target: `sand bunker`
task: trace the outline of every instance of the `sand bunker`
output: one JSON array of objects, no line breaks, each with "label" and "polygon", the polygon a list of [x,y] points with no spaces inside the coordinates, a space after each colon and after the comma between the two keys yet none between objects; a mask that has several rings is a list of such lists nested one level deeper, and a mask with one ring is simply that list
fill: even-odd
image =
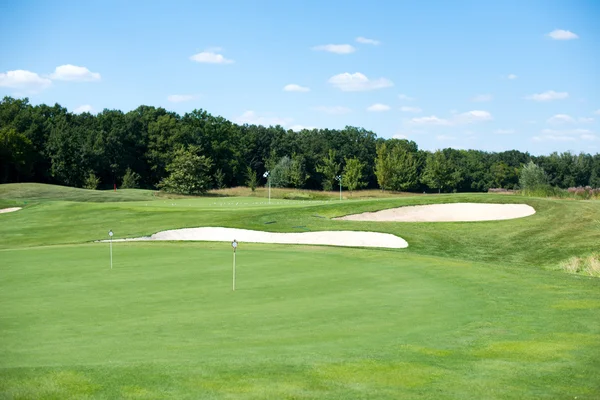
[{"label": "sand bunker", "polygon": [[2,213],[6,213],[13,212],[17,211],[21,209],[21,207],[11,207],[13,208],[8,208],[0,209],[0,214]]},{"label": "sand bunker", "polygon": [[408,206],[374,212],[368,212],[350,215],[333,219],[339,220],[370,221],[424,222],[446,222],[469,221],[481,221],[502,220],[520,218],[535,214],[535,209],[529,205],[521,204],[497,204],[475,203],[451,203],[449,204],[439,204],[412,206]]},{"label": "sand bunker", "polygon": [[292,233],[276,233],[242,229],[211,227],[202,227],[162,231],[147,237],[128,239],[112,240],[116,241],[207,241],[232,242],[235,238],[238,242],[257,243],[290,244],[321,245],[358,247],[399,248],[408,248],[408,243],[403,239],[397,236],[385,233],[354,231],[327,231]]}]

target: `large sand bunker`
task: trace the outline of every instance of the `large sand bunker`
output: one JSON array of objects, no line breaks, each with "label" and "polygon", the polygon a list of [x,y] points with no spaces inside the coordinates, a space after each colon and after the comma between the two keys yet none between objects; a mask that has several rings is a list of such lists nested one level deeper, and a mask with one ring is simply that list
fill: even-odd
[{"label": "large sand bunker", "polygon": [[0,214],[2,213],[6,213],[13,212],[17,211],[21,209],[21,207],[11,207],[13,208],[8,208],[0,209]]},{"label": "large sand bunker", "polygon": [[214,227],[200,227],[162,231],[147,237],[128,239],[112,240],[116,241],[207,241],[232,242],[235,238],[238,242],[259,243],[288,244],[323,245],[358,247],[401,248],[408,248],[408,243],[400,237],[386,233],[354,231],[326,231],[291,233],[276,233],[242,229]]},{"label": "large sand bunker", "polygon": [[333,219],[339,220],[370,221],[424,222],[446,222],[469,221],[481,221],[502,220],[518,218],[529,216],[535,214],[535,209],[529,205],[521,204],[497,204],[475,203],[451,203],[447,204],[439,204],[412,206],[408,206],[374,212],[368,212],[350,215]]}]

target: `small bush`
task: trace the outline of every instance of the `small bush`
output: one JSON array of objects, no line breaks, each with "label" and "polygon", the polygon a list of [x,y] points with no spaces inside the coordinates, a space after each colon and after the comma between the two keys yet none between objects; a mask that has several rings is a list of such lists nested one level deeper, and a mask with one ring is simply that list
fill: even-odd
[{"label": "small bush", "polygon": [[94,173],[90,172],[88,176],[85,180],[84,185],[83,185],[85,189],[96,190],[98,187],[100,183],[100,178],[96,177]]},{"label": "small bush", "polygon": [[139,185],[140,175],[128,168],[125,174],[122,179],[122,183],[121,187],[124,188],[134,189],[139,187]]}]

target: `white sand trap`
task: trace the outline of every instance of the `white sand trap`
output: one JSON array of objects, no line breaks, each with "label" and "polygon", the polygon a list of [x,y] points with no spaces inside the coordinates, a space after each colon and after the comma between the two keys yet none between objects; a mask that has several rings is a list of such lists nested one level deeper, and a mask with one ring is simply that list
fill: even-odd
[{"label": "white sand trap", "polygon": [[408,243],[403,239],[392,234],[373,232],[351,231],[327,231],[292,233],[277,233],[240,229],[216,227],[200,227],[162,231],[147,237],[128,239],[112,240],[116,241],[207,241],[232,242],[235,238],[238,242],[257,243],[291,244],[345,246],[356,247],[401,248],[408,248]]},{"label": "white sand trap", "polygon": [[20,207],[11,207],[13,208],[8,208],[0,209],[0,214],[2,213],[6,213],[18,211],[18,210],[23,209]]},{"label": "white sand trap", "polygon": [[451,203],[447,204],[439,204],[412,206],[408,206],[374,212],[368,212],[350,215],[333,219],[342,220],[365,221],[386,221],[409,222],[446,222],[469,221],[481,221],[502,220],[520,218],[535,214],[535,209],[529,205],[521,204],[497,204],[475,203]]}]

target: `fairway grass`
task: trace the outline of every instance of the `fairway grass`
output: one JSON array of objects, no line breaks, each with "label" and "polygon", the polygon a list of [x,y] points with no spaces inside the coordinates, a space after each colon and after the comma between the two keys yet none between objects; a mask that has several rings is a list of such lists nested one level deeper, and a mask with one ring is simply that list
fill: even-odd
[{"label": "fairway grass", "polygon": [[[0,396],[7,398],[391,398],[490,398],[505,399],[574,397],[595,398],[599,382],[592,374],[600,369],[600,326],[597,281],[552,272],[491,267],[424,256],[391,257],[384,251],[295,246],[291,247],[245,244],[238,252],[237,291],[231,292],[231,252],[227,244],[124,243],[114,247],[114,270],[109,269],[107,244],[53,247],[2,251],[3,277],[0,286],[0,301],[3,306],[0,381]],[[563,307],[576,301],[578,308]]]},{"label": "fairway grass", "polygon": [[[31,187],[0,185],[0,207],[23,207],[21,211],[0,216],[0,399],[541,399],[599,399],[600,390],[600,278],[563,272],[564,260],[595,254],[600,238],[600,202],[567,201],[484,194],[434,195],[340,201],[267,200],[257,197],[161,198],[143,191],[120,193],[128,198],[115,201],[116,192],[97,193],[44,186],[38,197]],[[230,242],[113,242],[114,269],[110,270],[109,243],[93,243],[105,239],[110,228],[117,238],[148,236],[159,231],[204,226],[239,228],[275,232],[351,230],[391,233],[409,241],[406,249],[372,249],[345,247],[240,243],[237,253],[236,291],[232,293],[232,251]],[[501,221],[441,223],[334,221],[334,217],[411,205],[460,202],[528,204],[537,210],[531,217]],[[14,193],[29,190],[26,197]]]}]

